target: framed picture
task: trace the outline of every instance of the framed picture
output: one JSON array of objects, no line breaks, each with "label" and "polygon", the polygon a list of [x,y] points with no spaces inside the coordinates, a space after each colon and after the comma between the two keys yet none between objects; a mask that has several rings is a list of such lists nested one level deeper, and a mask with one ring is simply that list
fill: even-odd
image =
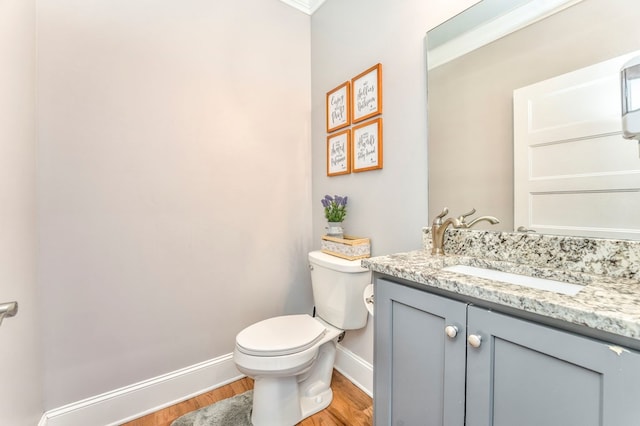
[{"label": "framed picture", "polygon": [[352,107],[351,105],[353,123],[359,122],[366,119],[382,113],[382,64],[377,64],[352,79]]},{"label": "framed picture", "polygon": [[346,130],[327,137],[327,176],[333,176],[351,173],[351,129]]},{"label": "framed picture", "polygon": [[347,81],[326,94],[326,119],[327,133],[329,133],[347,126],[351,124],[350,103],[350,82]]},{"label": "framed picture", "polygon": [[382,169],[383,162],[382,147],[383,149],[382,138],[382,118],[378,118],[353,127],[352,155],[352,172],[359,172],[377,169]]}]

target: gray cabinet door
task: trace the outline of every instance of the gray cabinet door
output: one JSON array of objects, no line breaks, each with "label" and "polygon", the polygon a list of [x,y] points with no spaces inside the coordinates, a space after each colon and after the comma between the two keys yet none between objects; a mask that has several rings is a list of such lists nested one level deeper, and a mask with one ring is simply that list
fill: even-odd
[{"label": "gray cabinet door", "polygon": [[482,338],[479,348],[468,346],[467,366],[466,425],[471,426],[628,426],[640,424],[640,355],[613,345],[476,307],[470,306],[468,310],[468,333]]},{"label": "gray cabinet door", "polygon": [[[464,426],[465,352],[466,304],[441,297],[381,279],[377,279],[375,288],[374,349],[374,425],[412,426],[416,425],[443,426]],[[444,332],[447,326],[457,327],[457,336],[452,338]]]}]

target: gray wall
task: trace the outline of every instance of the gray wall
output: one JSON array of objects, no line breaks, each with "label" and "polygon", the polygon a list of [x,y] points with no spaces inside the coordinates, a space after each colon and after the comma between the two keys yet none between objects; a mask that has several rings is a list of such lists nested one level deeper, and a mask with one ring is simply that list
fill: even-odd
[{"label": "gray wall", "polygon": [[[325,194],[349,195],[348,215],[344,223],[345,233],[371,238],[373,255],[380,255],[421,248],[421,228],[428,225],[427,202],[426,70],[424,48],[424,37],[427,30],[473,2],[459,2],[455,7],[445,2],[430,1],[358,0],[327,0],[312,17],[311,34],[312,69],[312,176],[313,246],[319,247],[326,223],[320,200]],[[381,63],[383,70],[383,169],[332,177],[326,177],[326,144],[325,107],[326,93],[377,63]],[[372,320],[365,329],[347,333],[343,345],[367,361],[372,363]]]},{"label": "gray wall", "polygon": [[[39,0],[36,4],[11,0],[0,5],[0,54],[8,65],[0,70],[0,161],[3,228],[12,229],[0,241],[2,272],[2,296],[22,303],[19,316],[2,326],[3,343],[20,347],[0,354],[5,376],[14,387],[5,387],[0,399],[12,424],[33,424],[40,412],[231,352],[235,334],[248,324],[273,315],[310,311],[312,301],[305,259],[309,249],[317,248],[324,226],[319,200],[327,192],[351,196],[347,231],[372,238],[374,255],[419,247],[426,209],[426,143],[423,32],[476,0],[460,2],[455,8],[443,0],[420,2],[330,0],[311,18],[275,0],[225,1],[123,1]],[[325,176],[324,98],[327,91],[379,61],[384,67],[385,169],[330,179]],[[371,361],[371,334],[369,328],[344,343],[358,354]],[[42,312],[42,333],[38,327],[38,307]],[[35,111],[36,87],[39,106]]]},{"label": "gray wall", "polygon": [[278,1],[130,0],[38,0],[38,197],[39,277],[43,303],[47,409],[92,396],[232,352],[236,333],[247,325],[270,316],[311,311],[311,294],[306,255],[310,247],[311,212],[310,181],[310,17]]},{"label": "gray wall", "polygon": [[42,413],[42,366],[38,304],[39,294],[36,286],[35,169],[35,26],[35,1],[25,0],[8,0],[0,2],[0,98],[0,302],[19,301],[18,316],[4,320],[0,329],[0,375],[2,382],[0,389],[0,415],[4,425],[36,425]]},{"label": "gray wall", "polygon": [[501,219],[501,224],[494,227],[482,226],[494,230],[513,230],[513,149],[512,98],[513,90],[531,84],[636,50],[640,49],[638,25],[640,18],[640,10],[636,0],[585,0],[580,3],[555,15],[433,70],[429,74],[429,216],[434,217],[445,205],[456,216],[475,207],[479,214],[493,215]]}]

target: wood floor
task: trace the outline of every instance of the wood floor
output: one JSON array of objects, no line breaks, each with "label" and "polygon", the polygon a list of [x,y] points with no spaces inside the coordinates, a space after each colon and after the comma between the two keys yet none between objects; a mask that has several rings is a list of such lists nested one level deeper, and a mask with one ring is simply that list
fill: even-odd
[{"label": "wood floor", "polygon": [[[342,375],[334,370],[332,382],[333,398],[332,402],[328,408],[300,422],[297,426],[372,426],[373,406],[372,399]],[[169,426],[171,422],[180,416],[189,412],[241,393],[253,388],[253,381],[247,377],[227,385],[213,390],[188,400],[124,424],[121,426]]]}]

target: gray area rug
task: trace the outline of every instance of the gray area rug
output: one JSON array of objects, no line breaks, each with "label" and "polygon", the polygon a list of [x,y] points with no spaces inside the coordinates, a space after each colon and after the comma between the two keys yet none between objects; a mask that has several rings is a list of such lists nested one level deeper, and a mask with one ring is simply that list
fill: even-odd
[{"label": "gray area rug", "polygon": [[170,424],[172,426],[251,426],[251,411],[254,391],[250,390],[246,392],[218,402],[186,414],[180,417]]}]

